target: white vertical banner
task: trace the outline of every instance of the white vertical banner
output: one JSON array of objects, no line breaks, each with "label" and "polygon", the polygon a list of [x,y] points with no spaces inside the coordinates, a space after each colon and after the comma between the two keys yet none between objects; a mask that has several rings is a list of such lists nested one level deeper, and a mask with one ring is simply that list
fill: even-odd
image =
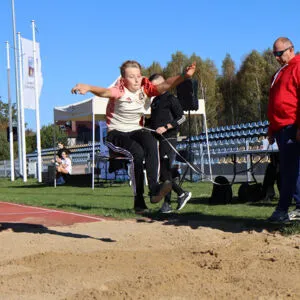
[{"label": "white vertical banner", "polygon": [[34,46],[33,41],[21,37],[22,54],[23,68],[23,89],[24,109],[31,109],[36,110],[35,91],[35,76],[38,78],[37,83],[38,81],[37,92],[38,98],[40,97],[43,81],[41,67],[40,48],[39,43],[35,42],[35,62],[34,59]]}]

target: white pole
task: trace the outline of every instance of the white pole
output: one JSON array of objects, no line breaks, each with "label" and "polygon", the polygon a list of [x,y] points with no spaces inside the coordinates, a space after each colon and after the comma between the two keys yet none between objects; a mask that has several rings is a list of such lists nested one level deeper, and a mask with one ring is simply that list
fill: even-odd
[{"label": "white pole", "polygon": [[39,104],[39,97],[37,72],[36,51],[35,27],[35,23],[33,19],[32,22],[32,26],[33,46],[33,50],[34,70],[34,76],[35,96],[36,116],[36,133],[37,149],[38,169],[38,182],[42,182],[42,169],[41,150],[41,146],[40,129],[40,125]]},{"label": "white pole", "polygon": [[[250,182],[251,181],[251,177],[253,177],[251,170],[252,170],[251,165],[251,155],[249,154],[248,153],[246,157],[247,171],[247,182]],[[250,141],[246,140],[246,150],[249,151],[249,142]]]},{"label": "white pole", "polygon": [[[205,110],[204,108],[204,111],[203,115],[205,127],[206,140],[207,146],[208,161],[209,165],[210,177],[211,181],[213,180],[212,171],[211,162],[210,149],[208,135],[207,123],[206,114],[206,108]],[[199,101],[203,101],[204,105],[204,106],[205,109],[205,101],[204,99],[199,99]]]},{"label": "white pole", "polygon": [[17,49],[16,34],[16,30],[15,11],[14,0],[11,1],[12,5],[12,16],[13,28],[13,32],[14,40],[13,38],[14,52],[15,72],[15,76],[16,94],[17,114],[18,124],[17,129],[18,127],[18,151],[19,167],[19,171],[21,175],[23,174],[22,165],[23,167],[22,160],[22,148],[21,133],[20,135],[21,129],[21,114],[20,109],[19,88],[19,81],[18,70]]},{"label": "white pole", "polygon": [[207,125],[206,114],[204,114],[205,124],[206,140],[207,144],[208,160],[209,165],[210,177],[211,181],[213,180],[212,171],[211,161],[210,150],[209,142],[208,137]]},{"label": "white pole", "polygon": [[94,181],[95,163],[95,120],[94,105],[95,97],[93,97],[92,100],[92,127],[93,125],[92,134],[92,138],[93,142],[92,147],[92,188],[94,191]]},{"label": "white pole", "polygon": [[11,181],[14,181],[15,179],[14,161],[13,142],[13,135],[12,116],[12,106],[11,101],[10,82],[10,61],[9,48],[9,44],[7,40],[6,44],[7,60],[7,74],[8,92],[8,96],[9,116],[9,134],[10,154],[10,163],[11,177]]},{"label": "white pole", "polygon": [[19,76],[20,94],[19,92],[20,98],[20,108],[19,106],[21,113],[21,132],[20,132],[22,144],[22,161],[23,177],[23,181],[27,183],[27,167],[26,152],[26,148],[25,127],[25,122],[23,98],[23,65],[21,43],[21,39],[20,32],[17,33],[18,38],[18,42],[19,60],[18,64],[19,68]]}]

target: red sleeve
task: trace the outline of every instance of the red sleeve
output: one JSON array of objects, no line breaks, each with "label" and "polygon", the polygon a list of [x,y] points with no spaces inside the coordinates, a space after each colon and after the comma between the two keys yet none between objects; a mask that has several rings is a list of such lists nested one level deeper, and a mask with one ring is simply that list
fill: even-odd
[{"label": "red sleeve", "polygon": [[141,84],[144,90],[144,91],[148,97],[151,97],[160,95],[160,94],[157,89],[157,87],[150,82],[148,78],[144,77],[142,80],[142,84]]}]

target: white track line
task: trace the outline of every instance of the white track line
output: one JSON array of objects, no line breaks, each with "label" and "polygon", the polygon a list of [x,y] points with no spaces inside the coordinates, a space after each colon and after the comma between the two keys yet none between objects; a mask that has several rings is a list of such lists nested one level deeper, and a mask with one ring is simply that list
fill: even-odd
[{"label": "white track line", "polygon": [[[3,203],[2,204],[23,207],[36,209],[45,211],[46,212],[51,212],[65,214],[69,214],[71,215],[83,217],[95,220],[103,221],[105,219],[89,216],[85,215],[71,212],[68,212],[56,210],[43,208],[36,207],[19,204],[14,203],[6,202],[0,202],[0,204]],[[24,215],[32,213],[33,212],[29,212],[25,213],[25,212],[23,213],[15,213],[16,214],[24,214]],[[1,215],[7,215],[5,214],[0,214]],[[14,214],[14,213],[10,213],[10,214]]]},{"label": "white track line", "polygon": [[22,212],[16,212],[14,213],[0,213],[0,216],[16,215],[27,215],[31,214],[29,215],[34,214],[48,214],[52,212],[26,212],[28,213]]}]

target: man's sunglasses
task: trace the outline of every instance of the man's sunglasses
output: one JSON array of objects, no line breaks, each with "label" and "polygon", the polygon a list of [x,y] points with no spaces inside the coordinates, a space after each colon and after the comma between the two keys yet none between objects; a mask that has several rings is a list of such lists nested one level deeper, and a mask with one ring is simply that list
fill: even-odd
[{"label": "man's sunglasses", "polygon": [[273,51],[274,56],[277,57],[281,57],[285,51],[289,50],[289,49],[293,48],[293,46],[289,46],[289,47],[281,51]]}]

